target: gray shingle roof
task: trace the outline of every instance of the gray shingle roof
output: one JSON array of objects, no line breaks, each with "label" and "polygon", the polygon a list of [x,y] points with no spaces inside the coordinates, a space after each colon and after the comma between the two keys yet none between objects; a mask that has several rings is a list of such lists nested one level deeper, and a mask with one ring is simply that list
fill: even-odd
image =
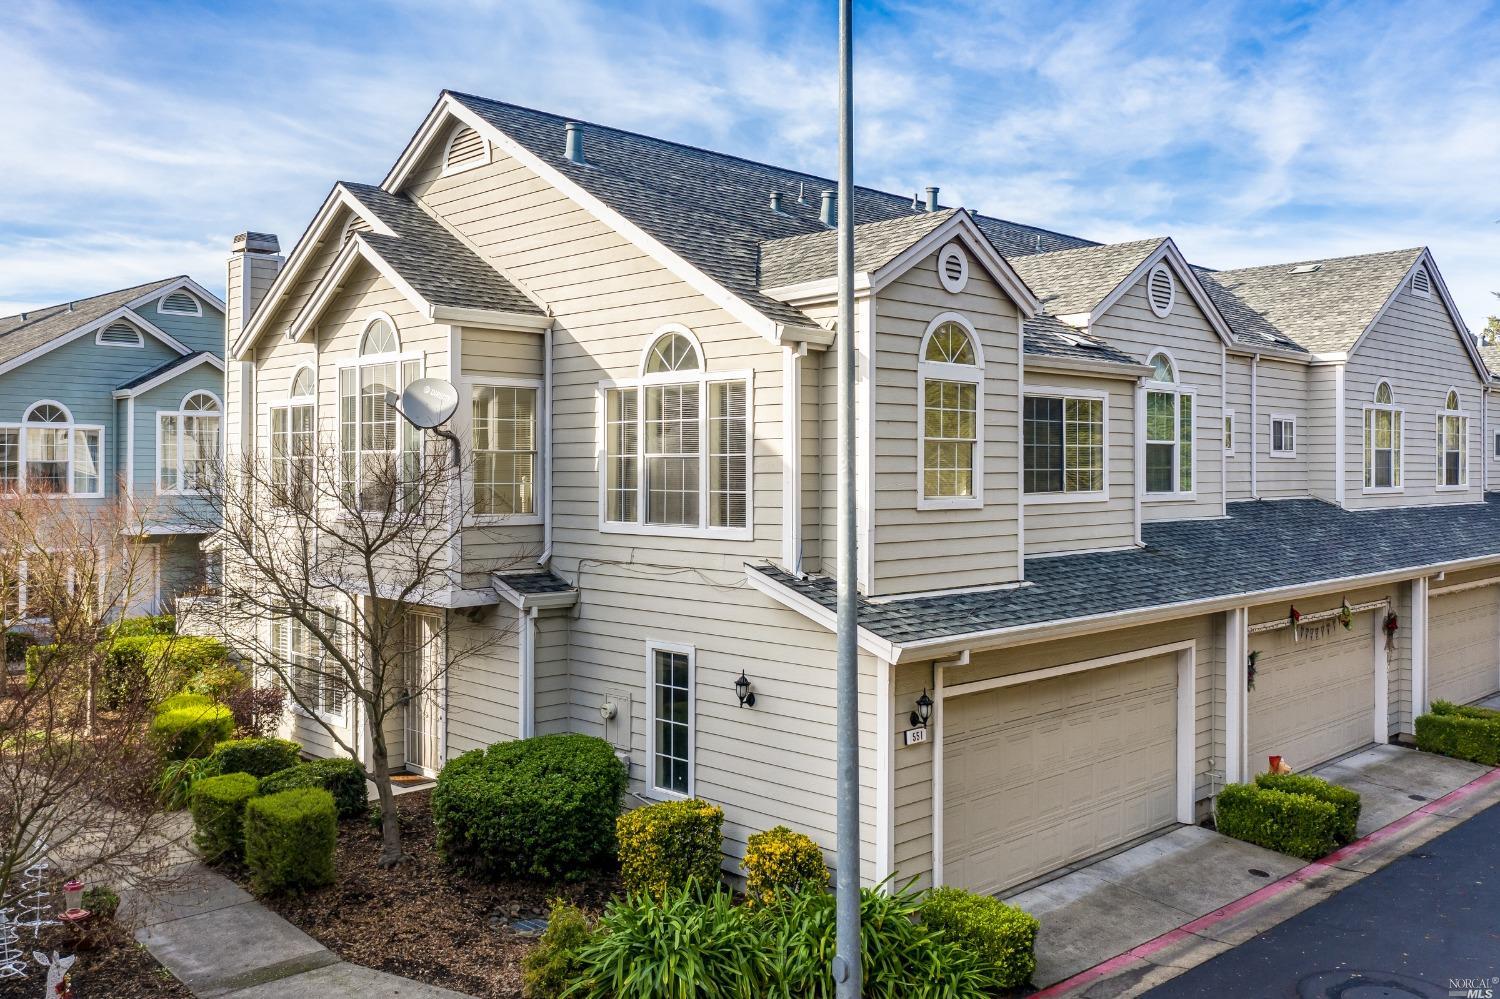
[{"label": "gray shingle roof", "polygon": [[[818,232],[769,241],[761,245],[760,280],[762,288],[776,288],[835,276],[837,271],[837,231],[830,228]],[[946,209],[941,211],[911,215],[860,225],[855,228],[855,272],[876,271],[951,218],[963,209]]]},{"label": "gray shingle roof", "polygon": [[1164,236],[1123,243],[1088,246],[1020,257],[1010,262],[1041,301],[1046,312],[1057,317],[1089,312],[1124,280],[1144,259],[1164,242]]},{"label": "gray shingle roof", "polygon": [[0,363],[10,360],[67,334],[165,286],[180,280],[178,276],[114,291],[73,302],[71,312],[68,303],[31,310],[24,314],[0,318]]},{"label": "gray shingle roof", "polygon": [[1210,299],[1219,311],[1237,341],[1256,346],[1268,346],[1306,353],[1306,349],[1283,333],[1264,316],[1231,293],[1215,279],[1216,272],[1209,269],[1195,266],[1194,270]]},{"label": "gray shingle roof", "polygon": [[1313,352],[1336,352],[1350,349],[1423,251],[1422,247],[1362,255],[1313,260],[1231,270],[1198,272],[1218,303],[1228,294],[1241,303],[1238,307],[1227,302],[1221,309],[1237,337],[1254,341],[1272,330]]},{"label": "gray shingle roof", "polygon": [[1067,325],[1049,315],[1039,315],[1026,321],[1024,328],[1026,353],[1031,355],[1073,358],[1097,362],[1108,362],[1126,364],[1139,364],[1138,360],[1098,339]]},{"label": "gray shingle roof", "polygon": [[[796,309],[760,293],[760,246],[767,241],[827,231],[818,218],[821,191],[835,189],[832,180],[590,123],[584,127],[585,166],[573,163],[564,157],[564,126],[568,118],[452,91],[451,96],[721,284],[752,307],[774,321],[805,325],[810,321]],[[1090,244],[1084,239],[977,215],[975,221],[1004,256]],[[854,191],[854,218],[858,225],[924,213],[912,204],[912,198],[861,187]],[[769,210],[770,192],[783,192],[783,212]]]},{"label": "gray shingle roof", "polygon": [[1482,339],[1477,342],[1478,349],[1491,377],[1500,377],[1500,345],[1485,344]]},{"label": "gray shingle roof", "polygon": [[495,577],[517,592],[525,596],[571,592],[575,587],[570,583],[558,576],[549,572],[539,571],[530,572],[496,572]]},{"label": "gray shingle roof", "polygon": [[173,358],[162,364],[141,374],[118,386],[117,391],[132,389],[157,377],[193,363],[198,359],[211,353],[206,351],[199,351]]},{"label": "gray shingle roof", "polygon": [[538,314],[543,312],[512,284],[404,195],[394,195],[370,185],[345,182],[341,184],[359,202],[397,234],[393,237],[367,231],[360,236],[429,303],[455,307]]},{"label": "gray shingle roof", "polygon": [[[1500,495],[1488,494],[1483,503],[1441,507],[1415,507],[1353,512],[1314,500],[1231,503],[1226,519],[1153,523],[1142,526],[1145,548],[1115,553],[1083,554],[1026,561],[1027,587],[859,603],[860,627],[894,643],[900,644],[1246,594],[1278,588],[1314,584],[1479,557],[1500,556]],[[754,570],[831,610],[836,607],[836,586],[830,577],[793,578],[776,566],[754,566]]]}]

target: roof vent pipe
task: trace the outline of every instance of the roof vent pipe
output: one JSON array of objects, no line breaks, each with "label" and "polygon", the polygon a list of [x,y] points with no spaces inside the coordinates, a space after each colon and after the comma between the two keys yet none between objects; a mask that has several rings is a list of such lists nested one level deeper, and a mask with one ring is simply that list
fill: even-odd
[{"label": "roof vent pipe", "polygon": [[836,192],[832,190],[824,190],[821,195],[820,221],[829,228],[835,228],[837,224]]},{"label": "roof vent pipe", "polygon": [[771,212],[782,213],[782,192],[778,191],[771,191],[769,195],[769,204]]},{"label": "roof vent pipe", "polygon": [[566,134],[565,151],[565,156],[571,162],[582,165],[586,163],[584,152],[582,125],[576,122],[566,122],[565,127]]},{"label": "roof vent pipe", "polygon": [[935,186],[929,186],[925,188],[926,200],[925,206],[927,212],[935,212],[939,210],[938,194],[939,188]]}]

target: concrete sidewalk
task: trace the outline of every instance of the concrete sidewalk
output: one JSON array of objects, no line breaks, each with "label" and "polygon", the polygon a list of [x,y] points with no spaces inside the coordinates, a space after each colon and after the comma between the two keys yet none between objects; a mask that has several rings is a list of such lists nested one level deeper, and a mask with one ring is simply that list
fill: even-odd
[{"label": "concrete sidewalk", "polygon": [[[1305,867],[1303,861],[1226,837],[1202,827],[1182,826],[1006,899],[1040,919],[1034,984],[1042,989],[1059,983],[1236,902]],[[1358,791],[1363,799],[1358,833],[1362,837],[1401,818],[1489,772],[1482,766],[1394,746],[1375,746],[1310,772]]]},{"label": "concrete sidewalk", "polygon": [[136,937],[152,955],[197,996],[237,999],[461,999],[471,997],[344,962],[305,933],[260,904],[233,882],[195,859],[185,859],[174,872],[169,892],[126,891],[122,900],[122,916],[140,921]]}]

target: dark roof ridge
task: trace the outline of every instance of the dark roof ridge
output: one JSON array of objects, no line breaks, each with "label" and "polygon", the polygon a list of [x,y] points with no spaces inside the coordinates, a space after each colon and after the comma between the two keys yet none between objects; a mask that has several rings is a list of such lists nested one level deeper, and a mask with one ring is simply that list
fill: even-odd
[{"label": "dark roof ridge", "polygon": [[1425,246],[1418,246],[1350,254],[1293,261],[1268,263],[1236,268],[1215,269],[1201,268],[1217,275],[1232,275],[1265,270],[1286,269],[1315,264],[1322,264],[1410,254],[1421,254],[1429,249]]},{"label": "dark roof ridge", "polygon": [[100,298],[161,286],[171,282],[187,278],[187,275],[177,275],[150,281],[64,302],[39,307],[0,317],[0,323],[23,316],[28,317],[23,322],[0,332],[0,337],[26,328],[34,322],[57,315],[59,310],[66,310],[70,306],[76,307]]}]

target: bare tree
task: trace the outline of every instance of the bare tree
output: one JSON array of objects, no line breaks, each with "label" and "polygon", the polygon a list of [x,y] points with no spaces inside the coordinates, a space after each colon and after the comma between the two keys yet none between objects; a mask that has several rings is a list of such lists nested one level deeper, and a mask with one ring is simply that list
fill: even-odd
[{"label": "bare tree", "polygon": [[[515,546],[491,530],[490,544],[474,547],[503,553],[488,557],[462,552],[466,527],[476,510],[461,463],[448,460],[448,444],[403,427],[398,436],[404,448],[357,455],[317,444],[312,432],[279,444],[272,453],[234,456],[214,482],[201,482],[203,501],[186,512],[216,533],[216,546],[222,554],[220,625],[232,647],[261,676],[274,677],[341,750],[358,759],[363,738],[382,815],[381,865],[394,866],[404,859],[393,791],[388,724],[399,724],[408,705],[443,688],[445,677],[490,654],[510,634],[506,626],[455,629],[449,613],[433,628],[431,609],[447,606],[449,596],[464,586],[488,588],[490,574],[520,560]],[[354,739],[322,709],[350,698],[363,725]]]},{"label": "bare tree", "polygon": [[159,756],[148,741],[147,726],[153,706],[166,691],[153,689],[149,676],[122,685],[109,669],[117,619],[149,598],[150,554],[141,540],[141,522],[120,505],[88,509],[63,496],[0,494],[0,630],[18,653],[21,635],[39,643],[25,676],[11,672],[21,664],[8,662],[0,702],[0,909],[13,903],[19,874],[43,849],[74,873],[141,883],[161,870],[167,849],[154,788]]}]

